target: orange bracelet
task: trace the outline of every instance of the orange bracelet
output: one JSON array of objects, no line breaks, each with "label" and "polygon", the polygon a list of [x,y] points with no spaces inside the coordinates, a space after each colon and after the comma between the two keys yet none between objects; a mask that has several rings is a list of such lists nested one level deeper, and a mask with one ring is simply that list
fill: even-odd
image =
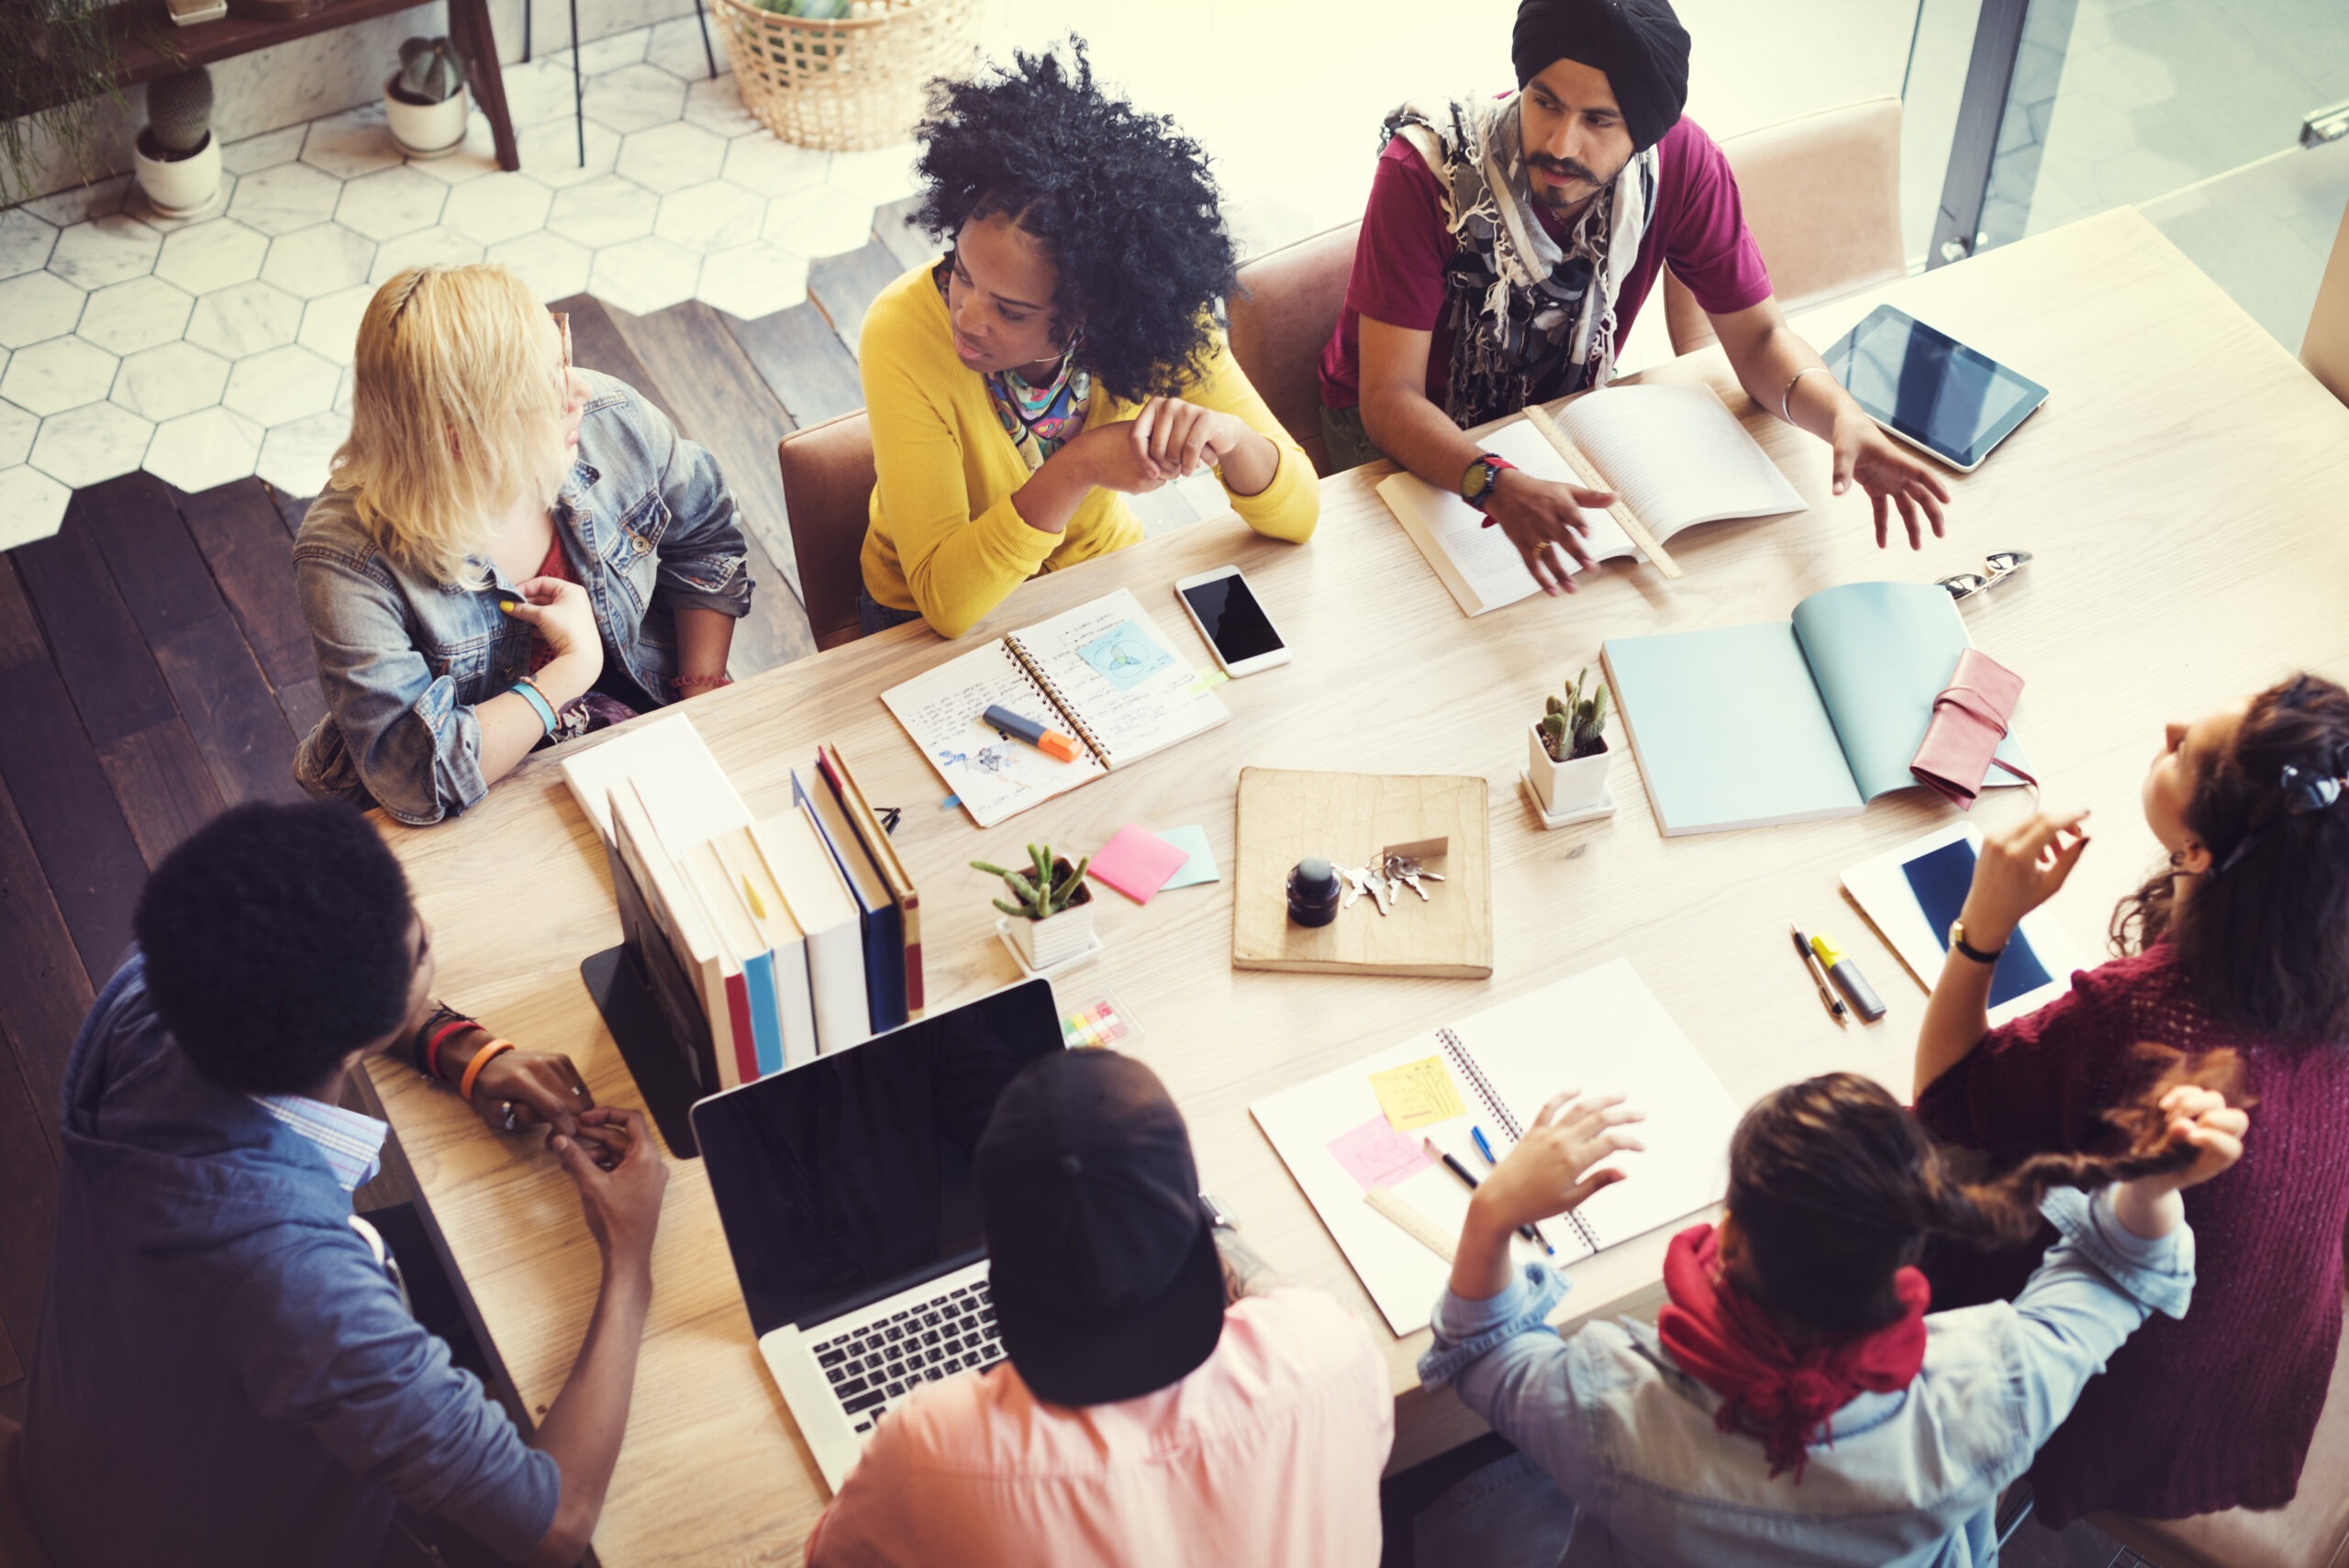
[{"label": "orange bracelet", "polygon": [[496,1055],[517,1049],[513,1041],[502,1039],[494,1039],[481,1049],[471,1060],[462,1074],[460,1088],[461,1097],[470,1100],[479,1075],[486,1063]]}]

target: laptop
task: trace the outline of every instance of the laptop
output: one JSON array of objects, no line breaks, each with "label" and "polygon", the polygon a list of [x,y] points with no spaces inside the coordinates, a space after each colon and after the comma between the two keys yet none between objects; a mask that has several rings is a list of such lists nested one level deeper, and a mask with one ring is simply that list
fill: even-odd
[{"label": "laptop", "polygon": [[831,1489],[837,1491],[875,1427],[921,1384],[985,1368],[1003,1358],[991,1300],[972,1154],[1002,1088],[1030,1062],[1064,1045],[1049,981],[1036,979],[696,1103],[690,1117],[761,1352]]}]

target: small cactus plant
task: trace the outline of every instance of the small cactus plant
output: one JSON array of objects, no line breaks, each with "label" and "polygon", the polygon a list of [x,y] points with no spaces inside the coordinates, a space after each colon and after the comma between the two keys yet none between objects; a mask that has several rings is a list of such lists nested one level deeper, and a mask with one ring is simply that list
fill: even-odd
[{"label": "small cactus plant", "polygon": [[201,150],[210,134],[209,119],[214,102],[213,83],[206,68],[199,66],[150,83],[147,92],[148,129],[161,156],[168,159],[184,159]]},{"label": "small cactus plant", "polygon": [[1089,860],[1087,856],[1072,867],[1065,858],[1054,858],[1049,847],[1031,843],[1027,846],[1031,864],[1024,871],[1013,871],[983,861],[970,861],[972,868],[1001,878],[1017,902],[996,897],[993,905],[1007,915],[1041,921],[1090,897],[1083,881]]},{"label": "small cactus plant", "polygon": [[404,41],[399,49],[400,67],[393,87],[405,100],[418,105],[439,104],[454,97],[464,86],[465,73],[462,61],[446,38],[433,39],[412,37]]},{"label": "small cactus plant", "polygon": [[1604,680],[1589,684],[1590,668],[1583,667],[1563,698],[1553,695],[1547,698],[1544,716],[1539,725],[1545,749],[1553,761],[1563,762],[1605,751],[1604,729],[1609,691]]}]

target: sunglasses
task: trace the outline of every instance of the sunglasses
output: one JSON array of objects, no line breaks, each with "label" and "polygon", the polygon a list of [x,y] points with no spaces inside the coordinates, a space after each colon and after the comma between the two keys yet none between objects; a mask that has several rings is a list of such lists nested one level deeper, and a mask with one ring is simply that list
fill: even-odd
[{"label": "sunglasses", "polygon": [[1949,593],[1954,600],[1961,600],[1987,590],[2020,572],[2032,558],[2030,551],[2017,550],[1991,551],[1986,558],[1985,570],[1979,573],[1962,573],[1940,579],[1936,584]]},{"label": "sunglasses", "polygon": [[2349,781],[2288,763],[2280,768],[2278,785],[2282,799],[2281,810],[2264,824],[2245,835],[2220,863],[2215,865],[2210,875],[2219,875],[2234,866],[2288,819],[2327,810],[2339,801]]},{"label": "sunglasses", "polygon": [[573,350],[570,315],[566,312],[550,310],[550,315],[557,328],[560,345],[560,373],[566,377],[574,365]]}]

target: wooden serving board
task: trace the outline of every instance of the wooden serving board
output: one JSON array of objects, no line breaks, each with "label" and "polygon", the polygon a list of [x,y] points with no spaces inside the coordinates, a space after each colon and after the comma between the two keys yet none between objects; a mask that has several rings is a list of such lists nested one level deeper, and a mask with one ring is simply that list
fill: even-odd
[{"label": "wooden serving board", "polygon": [[[1246,768],[1239,774],[1232,964],[1241,969],[1471,978],[1488,978],[1493,969],[1487,785],[1481,776],[1384,775]],[[1391,914],[1382,916],[1366,895],[1345,907],[1330,926],[1306,929],[1287,920],[1286,889],[1289,872],[1301,858],[1323,854],[1341,865],[1361,867],[1387,846],[1440,837],[1449,839],[1447,858],[1427,863],[1448,880],[1427,883],[1431,902],[1400,889]]]}]

